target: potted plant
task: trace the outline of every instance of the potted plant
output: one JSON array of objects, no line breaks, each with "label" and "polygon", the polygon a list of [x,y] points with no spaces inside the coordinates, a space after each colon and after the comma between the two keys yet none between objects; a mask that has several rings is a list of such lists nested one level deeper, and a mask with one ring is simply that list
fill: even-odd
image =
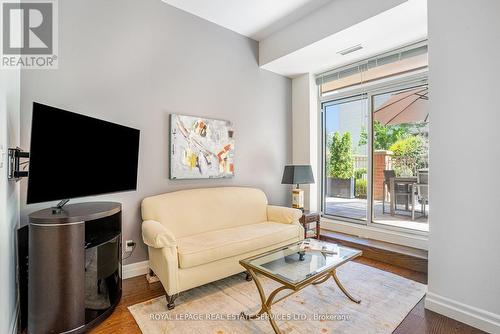
[{"label": "potted plant", "polygon": [[352,152],[352,143],[350,133],[346,132],[341,136],[339,132],[335,132],[330,139],[329,146],[329,159],[327,167],[328,178],[327,179],[327,196],[346,198],[354,198],[355,185],[354,174],[354,168],[353,164],[354,160]]}]

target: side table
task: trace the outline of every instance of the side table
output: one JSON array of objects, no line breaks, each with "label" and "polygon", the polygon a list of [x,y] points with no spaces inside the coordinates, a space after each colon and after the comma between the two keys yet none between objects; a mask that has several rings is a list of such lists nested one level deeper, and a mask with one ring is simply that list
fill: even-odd
[{"label": "side table", "polygon": [[320,214],[317,212],[313,212],[306,210],[304,210],[302,216],[299,221],[304,228],[305,234],[305,238],[315,238],[319,240],[320,238]]}]

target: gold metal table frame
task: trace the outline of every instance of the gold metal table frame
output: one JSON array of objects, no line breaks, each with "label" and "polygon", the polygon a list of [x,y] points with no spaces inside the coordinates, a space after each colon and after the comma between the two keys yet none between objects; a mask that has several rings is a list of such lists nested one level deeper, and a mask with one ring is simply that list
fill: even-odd
[{"label": "gold metal table frame", "polygon": [[[354,256],[344,260],[338,263],[334,266],[323,271],[318,272],[311,276],[295,284],[293,284],[275,275],[273,275],[254,266],[249,264],[249,261],[274,251],[271,251],[252,258],[251,259],[241,260],[240,263],[247,271],[251,276],[257,288],[262,303],[261,308],[256,314],[250,315],[245,314],[245,312],[241,312],[241,316],[245,318],[246,320],[255,319],[261,316],[265,313],[268,315],[268,319],[275,333],[280,334],[281,332],[276,322],[271,310],[272,306],[282,300],[298,292],[308,286],[322,284],[332,277],[336,284],[345,295],[352,301],[358,304],[362,301],[352,296],[342,284],[336,274],[336,268],[349,261],[357,257],[363,255],[361,251]],[[266,297],[265,291],[256,273],[257,272],[262,275],[282,284],[282,286],[274,290]],[[275,300],[278,293],[285,290],[291,290],[291,292]]]}]

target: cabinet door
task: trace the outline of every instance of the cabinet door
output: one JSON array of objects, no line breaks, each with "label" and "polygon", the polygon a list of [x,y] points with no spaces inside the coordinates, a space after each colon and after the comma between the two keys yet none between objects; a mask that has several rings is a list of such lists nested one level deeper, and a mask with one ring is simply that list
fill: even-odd
[{"label": "cabinet door", "polygon": [[85,259],[84,242],[84,222],[75,224],[57,225],[40,225],[30,224],[29,239],[30,244],[29,249],[28,328],[30,333],[56,333],[68,331],[85,325],[85,276],[84,263]]}]

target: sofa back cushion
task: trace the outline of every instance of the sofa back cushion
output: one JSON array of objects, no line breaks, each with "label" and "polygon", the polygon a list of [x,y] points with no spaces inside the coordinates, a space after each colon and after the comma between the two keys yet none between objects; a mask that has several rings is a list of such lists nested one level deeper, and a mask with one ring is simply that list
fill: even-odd
[{"label": "sofa back cushion", "polygon": [[176,191],[146,198],[142,202],[142,220],[154,220],[159,222],[169,229],[177,238],[220,229],[262,222],[267,220],[267,197],[260,189],[237,187],[219,187]]}]

